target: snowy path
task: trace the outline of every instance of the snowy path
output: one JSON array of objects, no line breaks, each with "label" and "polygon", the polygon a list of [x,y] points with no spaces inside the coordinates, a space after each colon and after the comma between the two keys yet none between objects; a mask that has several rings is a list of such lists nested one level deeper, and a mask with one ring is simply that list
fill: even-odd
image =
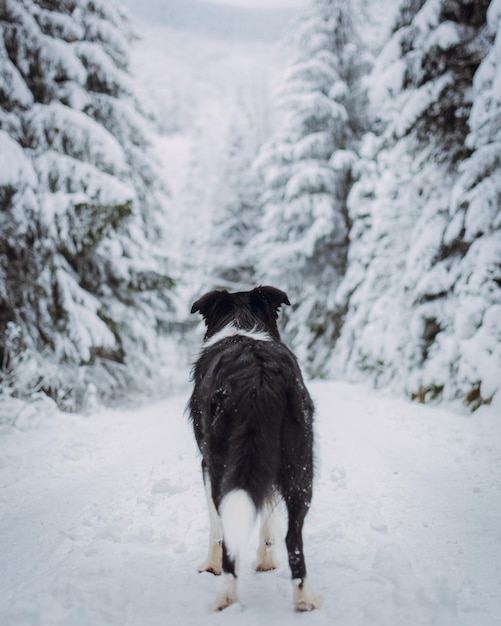
[{"label": "snowy path", "polygon": [[249,569],[254,546],[250,546],[242,566],[241,597],[244,604],[217,615],[206,614],[219,582],[213,576],[196,574],[196,567],[205,557],[208,525],[196,451],[183,411],[189,391],[141,410],[109,411],[86,418],[56,415],[40,421],[26,431],[11,429],[0,433],[0,618],[1,626],[111,626],[291,624],[358,626],[490,626],[501,624],[501,417],[492,408],[468,418],[391,399],[360,388],[338,383],[317,383],[310,385],[317,402],[318,461],[315,499],[306,526],[305,544],[311,580],[326,599],[323,610],[305,616],[292,613],[288,568],[259,575]]}]

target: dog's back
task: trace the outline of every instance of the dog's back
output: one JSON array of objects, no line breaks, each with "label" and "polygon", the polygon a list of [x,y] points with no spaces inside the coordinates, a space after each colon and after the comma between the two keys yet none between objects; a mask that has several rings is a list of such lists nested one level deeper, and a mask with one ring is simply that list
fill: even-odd
[{"label": "dog's back", "polygon": [[[268,507],[275,494],[281,495],[285,502],[289,517],[286,541],[294,588],[295,608],[301,611],[320,607],[320,600],[307,584],[302,542],[302,529],[304,518],[310,506],[313,474],[312,445],[313,406],[295,357],[281,341],[276,322],[280,305],[289,303],[285,293],[272,287],[260,287],[248,292],[230,294],[225,291],[210,292],[193,304],[192,313],[201,312],[207,327],[204,346],[193,370],[194,388],[189,405],[196,439],[202,455],[202,464],[211,520],[211,543],[208,560],[200,570],[215,573],[225,572],[224,584],[215,606],[218,611],[237,601],[236,584],[236,561],[254,523],[257,512]],[[258,572],[275,567],[274,560],[264,554],[273,542],[269,525],[265,518],[261,531],[262,540],[267,547],[258,552]]]},{"label": "dog's back", "polygon": [[247,492],[258,511],[273,489],[283,492],[287,478],[287,469],[291,463],[303,463],[304,470],[302,482],[311,484],[311,429],[313,406],[294,355],[278,340],[255,340],[250,335],[236,335],[224,338],[203,350],[194,370],[194,390],[190,404],[191,413],[195,417],[195,428],[200,431],[197,436],[212,485],[212,493],[217,509],[225,495],[239,488]]}]

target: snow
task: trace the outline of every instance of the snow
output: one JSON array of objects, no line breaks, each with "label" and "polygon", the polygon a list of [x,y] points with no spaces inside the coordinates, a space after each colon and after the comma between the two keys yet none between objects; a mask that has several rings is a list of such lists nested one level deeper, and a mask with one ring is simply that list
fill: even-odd
[{"label": "snow", "polygon": [[400,115],[395,124],[395,133],[397,137],[401,137],[409,132],[412,127],[428,108],[430,104],[436,101],[440,95],[445,89],[453,84],[453,76],[447,73],[429,84],[427,83],[421,87],[413,91],[411,95],[407,95],[406,100],[403,104]]},{"label": "snow", "polygon": [[36,148],[39,153],[50,149],[69,155],[81,160],[85,158],[93,165],[108,173],[124,174],[127,170],[126,158],[124,150],[117,140],[99,124],[85,114],[58,103],[52,103],[48,105],[34,105],[27,119],[31,132],[36,135]]},{"label": "snow", "polygon": [[435,45],[444,50],[446,50],[460,43],[461,39],[458,29],[458,25],[450,21],[440,23],[439,25],[430,37],[428,42],[428,46],[433,46]]},{"label": "snow", "polygon": [[[52,394],[86,393],[86,408],[96,406],[93,394],[121,395],[117,385],[154,388],[161,351],[169,388],[188,373],[176,366],[190,336],[159,342],[154,328],[175,318],[146,288],[161,278],[157,247],[146,236],[165,220],[160,236],[178,278],[177,311],[185,311],[189,292],[214,280],[214,264],[245,265],[248,259],[238,246],[208,246],[237,213],[246,228],[252,217],[240,212],[239,191],[251,197],[245,175],[260,142],[269,140],[253,167],[263,175],[264,229],[254,238],[256,265],[268,282],[279,278],[301,293],[290,325],[305,362],[318,329],[336,306],[351,305],[333,356],[328,340],[332,325],[315,344],[316,365],[334,359],[331,372],[390,386],[396,392],[430,397],[445,384],[444,398],[486,402],[471,417],[391,399],[361,387],[338,383],[311,384],[318,406],[318,455],[315,499],[306,526],[306,552],[312,584],[325,598],[325,609],[302,619],[315,624],[365,625],[488,626],[501,623],[501,526],[500,437],[501,307],[498,272],[500,256],[499,222],[500,36],[481,64],[463,104],[473,103],[467,146],[474,152],[452,173],[429,153],[386,135],[365,134],[359,151],[346,141],[347,111],[354,94],[345,80],[335,80],[324,31],[300,30],[316,60],[299,63],[278,95],[293,108],[279,121],[270,109],[269,94],[284,59],[268,41],[231,43],[157,24],[146,27],[133,64],[140,86],[122,68],[129,45],[125,25],[118,30],[87,15],[94,2],[83,0],[70,22],[64,16],[52,27],[65,41],[51,44],[24,7],[19,10],[30,26],[26,46],[41,50],[43,66],[61,103],[37,104],[3,47],[1,80],[10,106],[23,107],[23,131],[33,143],[26,151],[20,148],[21,120],[3,112],[6,132],[0,129],[0,182],[17,190],[13,216],[30,235],[31,205],[60,230],[36,288],[50,294],[57,280],[64,314],[70,317],[63,333],[48,337],[60,353],[79,361],[123,347],[129,355],[130,376],[118,362],[112,373],[98,360],[94,373],[59,370],[47,354],[23,353],[24,369],[9,374],[40,386],[42,376]],[[22,405],[4,394],[0,408],[0,625],[5,626],[204,624],[285,624],[294,620],[288,568],[259,576],[251,573],[251,547],[243,560],[241,596],[244,606],[207,618],[219,581],[195,573],[207,550],[208,522],[196,448],[183,412],[189,392],[186,388],[164,401],[141,408],[79,416],[50,412],[51,403]],[[450,73],[440,74],[414,89],[403,78],[420,85],[419,61],[435,45],[447,50],[464,34],[449,22],[438,25],[439,0],[427,0],[413,25],[396,32],[377,60],[369,85],[372,105],[398,136],[412,136],[417,124],[455,81]],[[118,235],[100,241],[96,259],[114,282],[147,290],[130,306],[86,293],[56,247],[70,239],[74,205],[91,201],[114,205],[133,200],[136,212]],[[352,167],[355,182],[346,204],[352,224],[345,280],[336,291],[337,269],[307,274],[300,271],[329,234],[328,245],[342,244],[348,234],[340,211],[333,212],[334,191]],[[143,90],[159,111],[162,135],[151,138]],[[51,300],[43,297],[34,313],[38,327],[51,331]],[[155,151],[173,194],[169,207],[156,181]],[[494,38],[501,14],[501,0],[491,1],[487,24]],[[15,301],[20,312],[34,309],[28,265],[25,297]],[[96,11],[121,23],[116,5],[100,0]],[[88,78],[99,81],[106,93],[84,91]],[[94,43],[71,42],[82,35],[84,22]],[[35,8],[36,21],[49,27],[40,8]],[[382,15],[363,38],[373,39]],[[283,207],[280,193],[293,200]],[[30,57],[22,52],[19,67]]]},{"label": "snow", "polygon": [[[362,387],[335,382],[318,382],[309,384],[317,405],[317,459],[315,495],[305,529],[305,546],[310,583],[324,598],[324,608],[307,616],[294,616],[285,549],[280,550],[280,570],[257,575],[250,569],[258,530],[242,559],[240,586],[241,604],[215,616],[206,614],[219,586],[219,579],[195,572],[206,553],[209,528],[198,455],[184,409],[189,393],[187,386],[156,403],[132,409],[110,410],[86,416],[61,414],[42,408],[3,405],[0,445],[0,547],[0,622],[5,626],[132,626],[224,624],[252,625],[302,622],[315,625],[369,626],[493,626],[501,621],[501,433],[500,406],[482,407],[472,417],[396,400]],[[15,425],[4,423],[6,414]]]},{"label": "snow", "polygon": [[100,303],[97,298],[81,289],[76,281],[66,272],[58,269],[55,273],[55,278],[59,293],[61,304],[70,314],[68,324],[68,338],[57,338],[60,346],[56,346],[65,357],[72,357],[81,362],[89,362],[92,349],[109,348],[116,349],[116,338],[103,320],[99,316]]},{"label": "snow", "polygon": [[0,73],[0,88],[3,93],[8,95],[10,102],[23,107],[29,107],[33,102],[33,95],[25,84],[19,71],[12,62],[8,59],[8,55],[3,40],[0,43],[0,62],[1,66]]},{"label": "snow", "polygon": [[25,155],[22,149],[16,141],[12,140],[5,131],[0,130],[0,186],[25,186],[23,185],[33,186],[36,184],[36,174],[29,159]]},{"label": "snow", "polygon": [[441,0],[426,0],[424,3],[423,8],[419,11],[414,19],[414,24],[418,27],[421,32],[420,37],[424,40],[429,34],[431,30],[439,23],[439,19],[441,7]]}]

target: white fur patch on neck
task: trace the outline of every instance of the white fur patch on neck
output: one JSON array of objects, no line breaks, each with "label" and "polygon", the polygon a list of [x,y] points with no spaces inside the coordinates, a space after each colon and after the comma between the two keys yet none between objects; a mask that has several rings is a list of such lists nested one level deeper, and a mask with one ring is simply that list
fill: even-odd
[{"label": "white fur patch on neck", "polygon": [[203,347],[207,348],[224,339],[238,335],[250,338],[259,341],[271,341],[272,339],[270,335],[266,332],[255,329],[249,330],[237,328],[233,323],[231,323],[206,340]]}]

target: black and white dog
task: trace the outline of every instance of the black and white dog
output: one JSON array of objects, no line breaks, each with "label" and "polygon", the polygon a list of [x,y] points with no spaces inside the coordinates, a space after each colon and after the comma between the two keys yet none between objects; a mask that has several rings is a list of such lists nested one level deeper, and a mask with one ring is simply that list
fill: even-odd
[{"label": "black and white dog", "polygon": [[194,303],[191,312],[201,312],[206,325],[204,344],[193,371],[194,388],[189,404],[196,440],[200,449],[211,523],[211,533],[208,560],[198,569],[218,575],[223,571],[223,585],[213,608],[220,611],[238,601],[236,564],[253,528],[257,513],[261,513],[260,541],[255,569],[260,572],[275,569],[276,563],[273,547],[275,538],[273,516],[277,497],[282,496],[288,512],[286,543],[293,584],[294,607],[298,611],[309,611],[320,607],[322,601],[307,582],[301,529],[311,501],[313,472],[312,450],[313,444],[313,405],[294,355],[280,340],[277,324],[278,310],[282,304],[290,304],[285,293],[273,287],[266,286],[231,294],[224,290],[209,292]]}]

